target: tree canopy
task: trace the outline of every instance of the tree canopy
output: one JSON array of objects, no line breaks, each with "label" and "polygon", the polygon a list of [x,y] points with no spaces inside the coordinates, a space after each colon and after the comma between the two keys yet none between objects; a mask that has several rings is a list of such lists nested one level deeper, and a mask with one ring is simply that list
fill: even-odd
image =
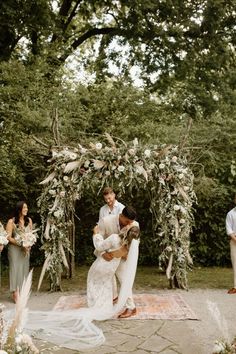
[{"label": "tree canopy", "polygon": [[[153,90],[164,92],[178,81],[185,82],[184,89],[197,96],[197,103],[204,106],[216,105],[221,96],[232,101],[232,96],[229,92],[235,85],[235,21],[236,17],[235,8],[235,2],[230,0],[169,0],[163,1],[149,0],[144,2],[140,0],[63,0],[58,1],[38,0],[13,0],[1,3],[0,48],[0,60],[7,60],[16,57],[28,62],[39,58],[50,64],[51,70],[63,65],[72,58],[76,58],[79,68],[83,68],[96,75],[97,80],[114,74],[109,68],[113,65],[117,66],[119,74],[130,78],[130,70],[135,66],[139,67],[140,76],[145,84]],[[221,89],[224,81],[225,95]]]}]

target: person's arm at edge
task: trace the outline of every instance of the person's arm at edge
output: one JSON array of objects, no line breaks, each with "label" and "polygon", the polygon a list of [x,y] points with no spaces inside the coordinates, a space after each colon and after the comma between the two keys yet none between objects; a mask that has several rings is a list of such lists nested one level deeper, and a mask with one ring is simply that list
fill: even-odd
[{"label": "person's arm at edge", "polygon": [[233,231],[232,226],[232,215],[228,213],[226,219],[226,232],[230,239],[234,241],[235,243],[236,241],[236,232]]}]

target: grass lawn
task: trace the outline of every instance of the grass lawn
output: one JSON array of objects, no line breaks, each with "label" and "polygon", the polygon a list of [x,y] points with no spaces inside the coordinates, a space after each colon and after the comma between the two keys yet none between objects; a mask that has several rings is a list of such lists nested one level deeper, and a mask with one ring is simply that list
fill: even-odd
[{"label": "grass lawn", "polygon": [[[205,288],[214,289],[223,289],[232,287],[233,277],[233,273],[231,268],[211,267],[207,268],[203,267],[197,267],[188,273],[189,288],[200,289],[207,289]],[[144,288],[158,288],[163,289],[168,288],[169,284],[165,274],[156,268],[144,267],[139,267],[137,273],[135,283],[135,288],[139,289]]]},{"label": "grass lawn", "polygon": [[[233,272],[231,268],[211,267],[207,268],[203,267],[197,267],[191,271],[188,276],[189,284],[189,289],[227,289],[232,287],[233,279]],[[134,286],[135,290],[162,289],[166,289],[170,286],[164,273],[154,267],[139,266],[137,272]],[[77,290],[86,291],[86,279],[89,266],[76,266],[75,273],[73,279],[62,278],[62,287],[64,291],[75,291]],[[8,269],[2,269],[1,284],[1,292],[8,291]],[[41,268],[38,267],[34,269],[33,282],[33,290],[36,290]],[[46,275],[41,288],[42,292],[49,290],[49,281]]]}]

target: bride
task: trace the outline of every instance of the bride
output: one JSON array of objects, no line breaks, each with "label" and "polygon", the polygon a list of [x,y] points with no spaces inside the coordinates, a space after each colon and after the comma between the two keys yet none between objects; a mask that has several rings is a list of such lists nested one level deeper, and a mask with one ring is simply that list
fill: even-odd
[{"label": "bride", "polygon": [[[102,330],[95,325],[93,321],[101,321],[109,319],[117,315],[123,308],[132,288],[136,272],[138,258],[139,238],[139,229],[136,225],[129,228],[124,228],[120,234],[113,234],[104,240],[97,227],[94,228],[93,240],[95,248],[100,254],[89,269],[87,280],[87,298],[88,308],[84,308],[62,311],[57,310],[49,311],[30,311],[29,318],[26,328],[36,337],[67,348],[81,350],[91,348],[102,344],[105,340]],[[113,306],[113,280],[116,270],[120,263],[121,257],[127,257],[125,264],[125,278],[122,283],[117,304]],[[100,252],[108,250],[112,253],[113,257],[112,261],[105,261]]]},{"label": "bride", "polygon": [[[106,307],[106,309],[112,309],[113,305],[113,278],[120,263],[121,257],[126,259],[131,244],[131,240],[139,238],[139,228],[135,226],[128,228],[123,228],[121,234],[112,234],[104,240],[102,235],[100,235],[98,226],[96,226],[93,231],[94,232],[93,239],[94,246],[98,256],[97,258],[90,268],[88,273],[87,282],[87,301],[88,307]],[[102,251],[108,251],[114,257],[109,262],[102,257]]]}]

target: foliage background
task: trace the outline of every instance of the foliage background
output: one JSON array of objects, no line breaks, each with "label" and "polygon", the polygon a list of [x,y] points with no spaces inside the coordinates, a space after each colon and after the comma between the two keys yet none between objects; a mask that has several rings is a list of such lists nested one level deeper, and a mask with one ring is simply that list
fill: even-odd
[{"label": "foliage background", "polygon": [[[73,144],[94,141],[105,132],[124,140],[133,140],[136,136],[143,144],[156,143],[181,144],[195,175],[195,186],[198,202],[194,207],[195,225],[191,238],[191,248],[195,264],[210,265],[230,265],[229,247],[225,229],[225,215],[233,206],[236,177],[236,110],[235,23],[234,1],[210,0],[188,1],[92,1],[59,1],[57,10],[53,9],[51,2],[46,0],[20,1],[1,2],[0,62],[0,218],[5,224],[17,200],[25,199],[29,205],[31,215],[35,223],[40,223],[37,207],[37,199],[41,192],[40,181],[45,177],[52,146]],[[101,196],[87,193],[76,207],[77,263],[90,264],[92,260],[91,228],[97,220],[99,207],[104,203]],[[145,190],[135,190],[132,195],[127,194],[124,204],[131,203],[137,208],[142,231],[141,252],[139,262],[145,265],[158,265],[159,250],[152,241],[151,216]],[[140,89],[135,87],[130,72],[134,64],[139,67],[144,84]],[[43,258],[39,243],[32,251],[32,264],[42,264]],[[127,60],[122,60],[120,53],[110,46],[115,37],[119,46],[126,44]],[[93,80],[80,80],[76,76],[81,67],[92,74]],[[118,67],[116,75],[109,70],[110,61]],[[72,70],[69,64],[73,54],[78,59]],[[3,263],[7,264],[6,248],[2,255]],[[196,21],[200,13],[203,22]],[[109,19],[105,16],[108,12],[113,15]],[[154,80],[151,74],[158,72]]]},{"label": "foliage background", "polygon": [[[1,219],[6,222],[17,199],[27,199],[34,222],[40,223],[36,202],[41,192],[40,181],[45,177],[50,155],[50,147],[54,145],[51,125],[55,106],[58,110],[59,127],[63,143],[82,143],[86,141],[95,141],[105,131],[124,140],[130,140],[136,137],[144,143],[179,143],[185,134],[188,116],[172,111],[170,105],[159,103],[144,92],[119,82],[110,82],[90,87],[79,86],[73,91],[60,86],[58,95],[52,96],[50,83],[36,91],[30,75],[25,77],[25,71],[18,71],[18,77],[23,74],[28,92],[33,90],[33,97],[16,89],[17,95],[13,89],[17,83],[12,78],[14,71],[10,68],[16,64],[13,62],[4,67],[8,79],[7,90],[1,90],[2,105],[1,109],[4,120],[0,138],[1,164],[1,194],[0,207]],[[234,161],[235,151],[235,111],[224,108],[224,112],[218,112],[208,119],[198,119],[193,122],[184,151],[188,158],[195,175],[195,187],[198,203],[195,207],[195,225],[191,240],[191,248],[195,264],[210,265],[229,265],[229,249],[225,229],[225,217],[227,212],[233,205],[233,196],[235,189],[235,165]],[[79,219],[76,223],[77,233],[77,248],[76,261],[81,264],[90,264],[93,258],[91,236],[91,229],[97,220],[99,207],[103,204],[102,196],[87,193],[75,208]],[[124,204],[131,203],[136,207],[143,232],[139,263],[146,265],[158,265],[159,248],[152,241],[151,217],[146,192],[142,190],[135,190],[132,195],[127,194],[126,200],[121,200]],[[38,245],[32,255],[32,263],[41,263],[43,259]],[[31,106],[35,104],[35,95],[42,104],[36,106],[33,112]],[[35,140],[34,136],[47,145],[43,146]],[[6,263],[6,256],[4,251],[3,259]],[[116,190],[118,199],[120,192]],[[45,99],[49,94],[51,99]]]}]

